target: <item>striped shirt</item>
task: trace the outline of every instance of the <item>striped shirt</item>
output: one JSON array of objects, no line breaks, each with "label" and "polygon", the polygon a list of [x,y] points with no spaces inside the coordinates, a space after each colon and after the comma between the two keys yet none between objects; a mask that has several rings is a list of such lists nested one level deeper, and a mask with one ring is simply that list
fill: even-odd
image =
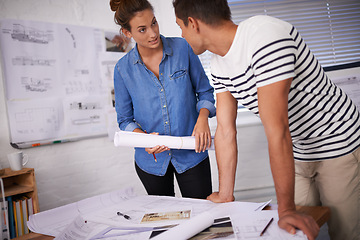
[{"label": "striped shirt", "polygon": [[288,107],[289,127],[293,142],[294,160],[307,161],[315,161],[336,158],[350,153],[360,146],[360,123],[359,112],[349,97],[329,79],[297,31],[291,24],[269,16],[255,16],[244,21],[239,24],[233,43],[225,57],[214,55],[211,62],[212,81],[216,93],[228,91],[244,106],[254,113],[259,116],[257,96],[257,88],[283,80],[293,78],[288,99]]}]

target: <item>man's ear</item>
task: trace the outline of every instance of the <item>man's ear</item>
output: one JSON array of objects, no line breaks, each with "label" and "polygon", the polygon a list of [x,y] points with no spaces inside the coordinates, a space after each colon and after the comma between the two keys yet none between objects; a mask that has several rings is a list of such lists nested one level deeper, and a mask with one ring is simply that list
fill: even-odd
[{"label": "man's ear", "polygon": [[188,24],[190,28],[191,29],[192,29],[197,32],[199,32],[199,24],[197,19],[190,17],[188,17]]},{"label": "man's ear", "polygon": [[132,36],[131,32],[123,28],[121,28],[122,33],[128,38],[130,38],[128,39],[132,38]]}]

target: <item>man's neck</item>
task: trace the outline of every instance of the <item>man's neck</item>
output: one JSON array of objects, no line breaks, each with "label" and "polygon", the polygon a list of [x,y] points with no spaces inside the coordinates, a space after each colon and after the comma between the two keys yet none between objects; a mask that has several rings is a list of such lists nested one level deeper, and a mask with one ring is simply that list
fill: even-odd
[{"label": "man's neck", "polygon": [[206,49],[213,53],[221,56],[225,56],[229,50],[233,42],[237,29],[237,25],[235,24],[231,21],[226,21],[221,24],[217,26],[212,26],[204,24],[202,29],[205,31],[203,33],[205,37]]}]

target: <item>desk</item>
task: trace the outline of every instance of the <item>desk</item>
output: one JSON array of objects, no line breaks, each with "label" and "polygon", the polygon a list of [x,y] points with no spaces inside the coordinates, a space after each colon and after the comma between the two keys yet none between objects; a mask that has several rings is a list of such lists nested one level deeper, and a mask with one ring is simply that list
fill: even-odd
[{"label": "desk", "polygon": [[[320,227],[328,221],[330,217],[330,209],[329,207],[321,206],[296,206],[296,210],[302,213],[312,216],[319,226]],[[273,210],[277,209],[277,205],[273,205],[271,206],[267,206],[263,209],[266,210]]]},{"label": "desk", "polygon": [[[330,211],[329,207],[319,206],[296,206],[296,209],[300,212],[307,214],[313,217],[317,223],[320,227],[329,220],[330,216]],[[36,233],[28,233],[30,234],[13,239],[16,240],[51,240],[55,238],[51,236],[48,236]],[[264,208],[267,210],[272,209],[276,209],[276,206],[268,206]]]},{"label": "desk", "polygon": [[330,209],[329,207],[319,206],[314,207],[304,206],[296,206],[297,211],[304,213],[313,217],[319,226],[320,227],[328,221],[330,217]]}]

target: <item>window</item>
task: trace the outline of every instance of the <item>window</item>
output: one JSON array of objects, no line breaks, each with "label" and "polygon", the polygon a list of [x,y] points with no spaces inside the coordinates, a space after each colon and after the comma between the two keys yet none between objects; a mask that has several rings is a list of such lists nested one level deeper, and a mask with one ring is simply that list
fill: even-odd
[{"label": "window", "polygon": [[[319,61],[323,67],[343,64],[360,61],[360,0],[265,0],[261,1],[257,0],[228,0],[229,5],[232,13],[232,20],[237,24],[243,20],[252,16],[262,14],[268,15],[282,19],[294,25],[300,33],[307,44]],[[211,53],[206,52],[199,56],[209,77],[210,74],[210,63]]]}]

